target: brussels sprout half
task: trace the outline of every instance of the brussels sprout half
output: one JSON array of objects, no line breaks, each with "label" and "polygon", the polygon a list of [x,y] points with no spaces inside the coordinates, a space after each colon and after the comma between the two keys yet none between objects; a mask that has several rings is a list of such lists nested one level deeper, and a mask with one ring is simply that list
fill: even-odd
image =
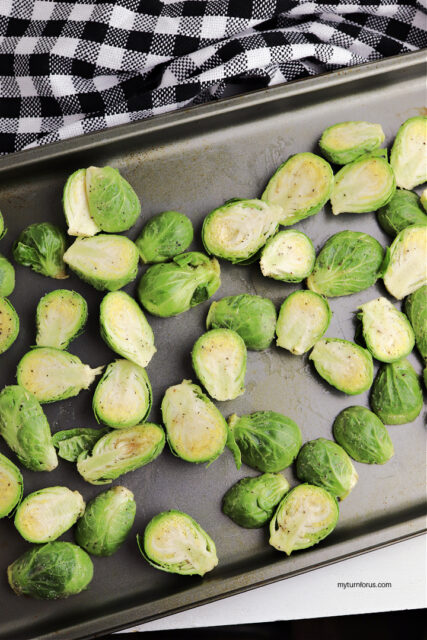
[{"label": "brussels sprout half", "polygon": [[381,125],[363,121],[346,121],[331,126],[324,130],[319,142],[319,146],[323,154],[330,162],[341,165],[351,163],[359,157],[376,149],[385,141],[385,135]]},{"label": "brussels sprout half", "polygon": [[266,473],[260,476],[243,478],[230,488],[223,497],[222,506],[223,512],[228,516],[237,524],[246,528],[258,528],[263,526],[272,518],[275,508],[289,490],[290,486],[285,477],[278,473]]},{"label": "brussels sprout half", "polygon": [[386,260],[386,267],[383,276],[384,284],[389,293],[399,300],[415,291],[420,287],[427,283],[427,225],[412,225],[402,230],[396,237],[390,247]]},{"label": "brussels sprout half", "polygon": [[13,291],[15,287],[15,270],[13,266],[7,258],[0,254],[0,296],[4,297],[8,297]]},{"label": "brussels sprout half", "polygon": [[413,349],[415,342],[415,337],[411,326],[405,314],[398,311],[390,301],[383,297],[380,297],[364,304],[359,307],[362,311],[358,315],[362,322],[363,331],[363,335],[367,348],[376,359],[382,362],[393,362],[407,356]]},{"label": "brussels sprout half", "polygon": [[419,205],[419,199],[416,193],[402,189],[397,189],[389,202],[377,211],[377,218],[381,227],[385,232],[394,237],[405,228],[414,224],[420,225],[427,224],[427,216]]},{"label": "brussels sprout half", "polygon": [[5,456],[0,453],[0,519],[10,514],[21,501],[23,493],[23,480],[21,472],[16,465]]},{"label": "brussels sprout half", "polygon": [[20,326],[18,314],[13,306],[7,298],[0,297],[0,354],[1,354],[8,350],[15,341],[18,335]]},{"label": "brussels sprout half", "polygon": [[155,216],[148,221],[143,228],[141,233],[135,243],[138,249],[141,259],[144,264],[151,263],[163,263],[187,250],[193,239],[194,232],[191,220],[184,214],[174,211],[166,211]]},{"label": "brussels sprout half", "polygon": [[182,512],[175,510],[170,510],[158,514],[150,521],[145,530],[143,540],[137,535],[137,540],[140,551],[144,558],[154,567],[166,572],[184,575],[203,575],[217,566],[218,562],[215,545],[211,538],[193,518]]},{"label": "brussels sprout half", "polygon": [[372,412],[362,406],[351,406],[343,410],[336,418],[333,425],[333,429],[334,437],[344,450],[354,459],[359,462],[369,464],[383,464],[389,460],[394,454],[394,449],[393,444],[386,428],[379,418]]},{"label": "brussels sprout half", "polygon": [[355,395],[364,392],[372,385],[373,377],[373,364],[372,357],[369,351],[349,341],[336,338],[328,338],[317,341],[309,357],[313,362],[318,373],[331,385],[349,395]]},{"label": "brussels sprout half", "polygon": [[91,166],[86,171],[86,194],[90,214],[94,221],[103,231],[113,233],[125,231],[134,225],[141,212],[141,205],[137,195],[131,186],[120,174],[118,170],[108,166],[101,168]]},{"label": "brussels sprout half", "polygon": [[36,312],[36,323],[37,327],[36,346],[51,347],[61,349],[66,349],[72,340],[82,333],[86,325],[88,314],[88,309],[86,301],[79,293],[65,289],[58,289],[49,293],[42,297],[38,304]]},{"label": "brussels sprout half", "polygon": [[86,452],[90,453],[97,441],[109,431],[108,427],[99,429],[93,428],[74,428],[56,432],[52,437],[52,442],[54,446],[58,451],[59,457],[71,462],[76,462],[79,456],[82,452]]},{"label": "brussels sprout half", "polygon": [[262,275],[286,282],[300,282],[305,278],[309,276],[313,269],[316,257],[314,247],[312,242],[308,236],[302,232],[294,230],[285,230],[278,233],[268,240],[261,253],[260,266]]},{"label": "brussels sprout half", "polygon": [[409,119],[404,122],[399,129],[392,148],[390,158],[390,162],[395,174],[397,186],[406,189],[412,189],[416,186],[421,184],[427,180],[427,167],[426,156],[427,134],[427,117],[423,116],[417,116]]},{"label": "brussels sprout half", "polygon": [[427,212],[427,188],[422,191],[420,198],[420,202],[426,212]]},{"label": "brussels sprout half", "polygon": [[418,289],[407,297],[405,301],[405,312],[412,326],[415,336],[416,345],[423,359],[427,361],[427,285],[424,285]]},{"label": "brussels sprout half", "polygon": [[101,230],[92,217],[89,208],[86,191],[86,169],[79,169],[72,174],[68,179],[65,185],[63,195],[63,205],[64,213],[68,227],[68,234],[72,236],[81,236],[86,237],[93,236],[100,232]]},{"label": "brussels sprout half", "polygon": [[392,425],[408,423],[414,421],[421,411],[423,406],[423,395],[419,380],[413,367],[405,358],[396,362],[384,365],[378,372],[373,384],[370,399],[371,408],[383,423]]},{"label": "brussels sprout half", "polygon": [[301,355],[307,352],[324,334],[329,326],[332,315],[327,299],[318,294],[308,290],[302,290],[290,294],[281,305],[277,322],[276,330],[277,338],[276,345],[289,350],[296,355]]},{"label": "brussels sprout half", "polygon": [[63,279],[68,277],[65,270],[64,257],[64,253],[66,249],[66,240],[64,234],[59,228],[52,224],[46,222],[32,224],[22,231],[14,245],[13,250],[13,256],[16,262],[24,266],[31,267],[34,271],[43,275],[57,279]]}]

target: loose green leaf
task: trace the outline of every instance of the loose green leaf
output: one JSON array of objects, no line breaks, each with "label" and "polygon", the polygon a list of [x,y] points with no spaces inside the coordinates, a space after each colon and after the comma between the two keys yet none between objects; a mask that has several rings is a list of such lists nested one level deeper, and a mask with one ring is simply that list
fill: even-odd
[{"label": "loose green leaf", "polygon": [[32,224],[22,231],[14,245],[13,250],[13,256],[16,262],[24,266],[30,267],[36,272],[46,276],[58,279],[63,279],[68,277],[66,273],[63,257],[66,249],[66,242],[64,234],[59,228],[52,224],[46,222]]},{"label": "loose green leaf", "polygon": [[97,441],[104,435],[109,432],[108,428],[95,429],[93,428],[76,428],[74,429],[69,429],[57,432],[52,437],[52,443],[58,451],[58,455],[65,460],[72,462],[76,462],[80,454],[84,452],[90,453]]}]

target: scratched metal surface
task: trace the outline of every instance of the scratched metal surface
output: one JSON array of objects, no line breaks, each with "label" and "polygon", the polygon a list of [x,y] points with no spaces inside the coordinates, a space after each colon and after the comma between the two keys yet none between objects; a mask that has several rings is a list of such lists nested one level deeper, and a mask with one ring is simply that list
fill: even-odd
[{"label": "scratched metal surface", "polygon": [[[425,482],[424,425],[421,417],[411,424],[389,427],[396,454],[385,466],[356,465],[360,480],[350,497],[340,504],[340,521],[335,531],[319,547],[286,558],[268,546],[267,530],[241,530],[220,512],[221,495],[239,478],[256,473],[248,468],[236,469],[228,450],[207,469],[178,460],[166,449],[157,461],[116,481],[134,491],[138,508],[134,529],[122,549],[111,558],[94,559],[95,577],[88,591],[64,601],[42,602],[15,597],[6,584],[5,567],[29,547],[6,518],[0,521],[0,637],[10,640],[93,637],[103,632],[124,627],[312,569],[418,533],[423,529]],[[204,215],[230,197],[258,197],[273,170],[291,153],[315,149],[318,136],[327,125],[349,119],[381,121],[389,144],[402,121],[423,111],[424,73],[422,54],[413,54],[198,108],[12,156],[0,161],[0,206],[10,230],[0,244],[1,251],[10,257],[12,243],[22,228],[32,222],[49,220],[65,228],[60,196],[67,176],[80,166],[112,164],[132,183],[142,201],[142,218],[127,235],[136,238],[144,221],[155,213],[172,208],[190,215],[197,233],[192,249],[201,249],[199,232]],[[264,353],[249,352],[245,395],[233,402],[218,403],[224,415],[270,409],[285,413],[299,424],[305,441],[320,436],[331,437],[331,424],[339,411],[352,404],[368,405],[368,393],[352,398],[334,390],[316,375],[306,356],[298,358],[274,346]],[[167,508],[181,509],[195,517],[216,541],[220,565],[204,579],[175,576],[154,570],[140,556],[134,539],[154,514]],[[71,344],[70,350],[92,366],[106,364],[116,358],[98,335],[98,307],[103,295],[73,276],[59,283],[17,266],[17,286],[11,298],[21,318],[21,334],[11,349],[0,357],[0,387],[14,382],[16,363],[34,342],[34,316],[37,302],[44,293],[63,285],[81,292],[89,303],[90,315],[86,332]],[[159,407],[165,388],[186,378],[194,378],[189,355],[194,341],[203,331],[209,302],[173,319],[150,318],[158,350],[148,368],[155,398],[150,421],[160,421]],[[243,268],[222,262],[222,286],[213,298],[244,292],[270,297],[278,305],[297,287],[262,277],[257,264]],[[368,232],[385,245],[389,242],[372,214],[332,216],[328,205],[323,211],[296,226],[311,237],[317,249],[336,231],[350,229]],[[91,409],[92,388],[73,399],[44,406],[53,430],[96,425]],[[362,303],[385,293],[381,283],[364,292],[330,301],[334,315],[326,335],[353,340],[355,310]],[[81,491],[87,501],[103,489],[82,482],[73,465],[62,460],[58,468],[49,474],[24,471],[25,493],[59,483]],[[420,374],[422,365],[415,352],[409,358]],[[297,482],[292,467],[283,472],[293,485]],[[139,277],[125,290],[134,294]],[[0,451],[15,459],[2,441]],[[70,531],[63,539],[73,540]]]}]

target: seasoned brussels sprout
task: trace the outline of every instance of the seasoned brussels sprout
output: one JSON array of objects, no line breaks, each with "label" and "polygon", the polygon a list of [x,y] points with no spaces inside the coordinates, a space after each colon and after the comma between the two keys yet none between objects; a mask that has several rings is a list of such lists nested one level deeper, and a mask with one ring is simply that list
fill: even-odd
[{"label": "seasoned brussels sprout", "polygon": [[23,480],[21,472],[16,465],[5,456],[0,453],[0,519],[10,514],[21,501],[23,492]]},{"label": "seasoned brussels sprout", "polygon": [[223,497],[222,506],[223,512],[228,516],[237,524],[246,528],[258,528],[263,526],[272,518],[275,508],[284,496],[289,490],[290,486],[285,477],[278,473],[266,473],[260,476],[243,478],[230,488]]},{"label": "seasoned brussels sprout", "polygon": [[426,268],[427,260],[427,225],[412,225],[402,230],[396,237],[390,247],[386,261],[387,262],[383,277],[385,286],[391,295],[398,299],[402,299],[427,283],[427,272]]},{"label": "seasoned brussels sprout", "polygon": [[150,521],[145,530],[143,540],[137,535],[138,546],[143,557],[154,567],[166,572],[184,575],[203,575],[214,568],[218,563],[215,545],[211,538],[193,518],[182,512],[174,510],[159,513]]},{"label": "seasoned brussels sprout", "polygon": [[212,329],[198,338],[192,350],[192,362],[194,371],[211,397],[219,401],[232,400],[245,392],[244,385],[246,370],[247,350],[244,342],[240,335],[229,329]]},{"label": "seasoned brussels sprout", "polygon": [[260,266],[263,275],[269,277],[286,282],[300,282],[305,278],[309,276],[313,269],[316,257],[314,247],[312,242],[308,236],[302,232],[294,230],[286,230],[278,233],[273,237],[268,240],[261,253]]},{"label": "seasoned brussels sprout", "polygon": [[7,228],[5,226],[4,219],[2,214],[0,210],[0,239],[2,239],[6,233],[7,232]]},{"label": "seasoned brussels sprout", "polygon": [[207,300],[214,294],[221,284],[219,263],[215,258],[211,259],[199,252],[188,252],[175,257],[171,263],[154,265],[148,268],[141,278],[138,287],[138,295],[141,303],[151,314],[162,317],[170,317],[182,313]]},{"label": "seasoned brussels sprout", "polygon": [[373,364],[372,357],[369,351],[349,341],[336,338],[327,338],[317,341],[309,357],[313,362],[318,373],[331,385],[349,395],[356,395],[365,391],[372,385],[373,377]]},{"label": "seasoned brussels sprout", "polygon": [[37,543],[51,542],[70,529],[83,514],[85,509],[85,503],[80,493],[61,486],[53,486],[36,491],[26,496],[17,509],[14,520],[15,526],[24,539],[30,542]]},{"label": "seasoned brussels sprout", "polygon": [[385,365],[379,370],[373,385],[370,400],[372,409],[384,424],[404,424],[414,421],[420,413],[423,406],[423,393],[416,373],[412,366],[405,358],[396,362]]},{"label": "seasoned brussels sprout", "polygon": [[49,293],[42,297],[38,304],[36,314],[37,333],[36,340],[37,346],[50,347],[61,349],[66,349],[70,343],[74,339],[83,332],[87,319],[88,313],[88,309],[86,301],[79,293],[65,289],[58,289]]},{"label": "seasoned brussels sprout", "polygon": [[211,304],[206,321],[206,329],[213,329],[228,328],[239,334],[246,344],[247,349],[256,350],[263,350],[269,347],[274,337],[276,322],[276,311],[272,301],[257,295],[242,294],[223,298]]},{"label": "seasoned brussels sprout", "polygon": [[95,237],[77,238],[64,255],[64,260],[69,266],[80,278],[99,290],[115,291],[123,287],[135,279],[137,274],[139,256],[138,251],[134,243],[126,237],[118,235],[99,234]]},{"label": "seasoned brussels sprout", "polygon": [[380,297],[360,306],[361,311],[358,315],[362,322],[363,332],[363,336],[367,347],[373,356],[378,360],[382,362],[393,362],[407,356],[412,351],[415,341],[414,333],[410,324],[405,315],[397,310],[392,303],[384,297]]},{"label": "seasoned brussels sprout", "polygon": [[368,288],[374,284],[380,275],[384,256],[383,249],[378,241],[368,234],[347,230],[335,234],[329,238],[317,256],[313,271],[307,280],[307,286],[314,292],[330,297],[335,297],[352,294]]},{"label": "seasoned brussels sprout", "polygon": [[166,211],[155,216],[148,221],[143,228],[141,233],[135,243],[138,249],[141,259],[144,264],[151,263],[163,263],[187,250],[193,239],[194,232],[191,220],[184,214],[174,211]]},{"label": "seasoned brussels sprout", "polygon": [[261,199],[272,205],[277,205],[282,209],[282,214],[279,218],[280,224],[286,226],[292,225],[303,219],[318,213],[330,197],[333,185],[334,177],[330,165],[321,157],[309,152],[294,154],[287,161],[280,165],[269,181]]},{"label": "seasoned brussels sprout", "polygon": [[97,441],[104,435],[109,432],[109,428],[94,429],[96,428],[74,428],[56,432],[52,437],[52,443],[58,451],[58,455],[65,460],[72,462],[77,462],[79,455],[83,452],[90,452]]},{"label": "seasoned brussels sprout", "polygon": [[79,169],[72,174],[68,179],[65,185],[63,195],[63,207],[66,220],[68,227],[68,234],[72,236],[81,236],[86,237],[93,236],[101,231],[100,227],[96,224],[90,213],[86,191],[86,169]]},{"label": "seasoned brussels sprout", "polygon": [[7,298],[0,297],[0,355],[10,348],[17,338],[19,331],[19,318],[14,307]]},{"label": "seasoned brussels sprout", "polygon": [[405,228],[411,225],[415,224],[419,225],[427,223],[427,217],[423,210],[419,207],[419,199],[416,193],[402,189],[397,189],[392,198],[386,205],[378,210],[377,215],[378,222],[383,230],[390,235],[394,237]]},{"label": "seasoned brussels sprout", "polygon": [[84,479],[91,484],[109,484],[113,480],[124,474],[135,470],[151,462],[160,455],[164,447],[165,441],[164,430],[159,426],[150,422],[135,426],[111,431],[97,441],[91,453],[85,451],[78,457],[77,469]]},{"label": "seasoned brussels sprout", "polygon": [[341,165],[351,163],[359,157],[376,149],[384,142],[385,136],[381,125],[363,121],[346,121],[331,126],[324,130],[319,142],[319,146],[323,154],[330,162]]},{"label": "seasoned brussels sprout", "polygon": [[14,245],[13,250],[13,256],[16,262],[24,266],[31,267],[34,271],[43,275],[57,279],[62,279],[67,278],[63,256],[66,249],[66,242],[64,234],[59,228],[52,224],[47,223],[36,223],[32,224],[22,231]]},{"label": "seasoned brussels sprout", "polygon": [[17,383],[34,395],[40,403],[48,403],[69,398],[77,395],[81,390],[89,388],[96,376],[102,372],[103,366],[93,369],[88,365],[83,364],[78,357],[65,351],[49,347],[37,347],[25,354],[18,364],[17,371]]},{"label": "seasoned brussels sprout", "polygon": [[78,546],[67,542],[57,541],[41,545],[36,545],[26,552],[10,565],[7,570],[9,585],[17,595],[26,595],[40,599],[58,599],[77,594],[86,589],[93,577],[93,564],[88,554]]},{"label": "seasoned brussels sprout", "polygon": [[277,341],[277,346],[287,349],[296,355],[301,355],[307,352],[325,333],[329,325],[332,315],[327,299],[318,294],[308,290],[301,290],[290,294],[281,305],[276,327]]},{"label": "seasoned brussels sprout", "polygon": [[282,499],[270,524],[270,537],[269,544],[280,551],[284,551],[288,556],[294,551],[308,548],[315,545],[331,533],[337,523],[339,515],[339,510],[337,501],[329,492],[320,487],[308,484],[300,484],[293,489]]},{"label": "seasoned brussels sprout", "polygon": [[359,462],[369,464],[383,464],[389,460],[394,454],[394,449],[393,444],[386,428],[379,418],[372,412],[362,406],[351,406],[343,410],[336,418],[334,422],[333,429],[334,437],[344,450],[354,459]]},{"label": "seasoned brussels sprout", "polygon": [[249,466],[264,472],[278,472],[291,465],[297,455],[302,443],[302,437],[298,425],[291,419],[279,413],[271,411],[261,411],[239,417],[234,414],[229,418],[229,429],[227,445],[234,457],[237,469],[239,469],[242,461]]},{"label": "seasoned brussels sprout", "polygon": [[99,228],[106,232],[115,233],[125,231],[134,225],[141,212],[141,205],[137,195],[130,184],[121,176],[118,170],[108,166],[101,168],[91,166],[86,171],[86,191],[88,207],[91,216]]},{"label": "seasoned brussels sprout", "polygon": [[420,202],[426,212],[427,212],[427,187],[422,193],[420,197]]},{"label": "seasoned brussels sprout", "polygon": [[0,394],[0,433],[23,465],[27,468],[34,471],[50,471],[57,467],[58,461],[52,441],[50,429],[48,422],[39,403],[33,395],[18,385],[4,387]]},{"label": "seasoned brussels sprout", "polygon": [[423,116],[417,116],[409,119],[404,122],[399,129],[392,148],[390,158],[390,162],[396,177],[397,186],[406,189],[412,189],[416,186],[421,184],[427,180],[426,146],[427,144],[427,117]]},{"label": "seasoned brussels sprout", "polygon": [[7,258],[0,254],[0,296],[4,297],[8,297],[13,291],[15,287],[15,270],[13,266]]},{"label": "seasoned brussels sprout", "polygon": [[223,452],[227,439],[227,423],[220,412],[208,397],[204,394],[199,386],[194,384],[189,380],[183,380],[183,382],[168,388],[163,399],[161,407],[163,421],[166,427],[168,443],[173,454],[189,462],[199,463],[206,462],[212,462]]},{"label": "seasoned brussels sprout", "polygon": [[414,331],[416,344],[419,351],[423,359],[427,361],[427,285],[424,285],[418,289],[407,297],[405,301],[405,311]]},{"label": "seasoned brussels sprout", "polygon": [[146,367],[157,350],[154,344],[154,334],[142,310],[132,297],[123,291],[111,292],[104,297],[100,306],[100,323],[101,335],[105,342],[112,350],[141,367]]},{"label": "seasoned brussels sprout", "polygon": [[77,543],[92,555],[99,556],[109,556],[116,552],[126,539],[132,527],[135,518],[136,506],[133,493],[123,486],[116,486],[96,496],[89,502],[83,515],[76,525],[75,538]]}]

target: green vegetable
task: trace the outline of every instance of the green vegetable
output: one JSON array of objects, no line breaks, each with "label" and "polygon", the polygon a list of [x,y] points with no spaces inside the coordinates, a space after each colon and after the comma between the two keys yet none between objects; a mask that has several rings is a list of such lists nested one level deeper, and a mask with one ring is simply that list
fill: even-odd
[{"label": "green vegetable", "polygon": [[400,127],[397,134],[391,151],[390,162],[395,174],[397,186],[406,189],[412,189],[416,186],[421,184],[427,180],[426,146],[427,144],[427,117],[423,116],[418,116],[407,119]]},{"label": "green vegetable", "polygon": [[9,296],[13,291],[15,287],[15,270],[13,266],[7,258],[0,254],[0,296],[5,297]]},{"label": "green vegetable", "polygon": [[0,519],[10,514],[21,501],[23,492],[23,480],[21,472],[16,465],[5,456],[0,453]]},{"label": "green vegetable", "polygon": [[344,450],[354,459],[359,462],[369,464],[383,464],[389,460],[394,454],[394,449],[393,444],[386,428],[378,417],[366,408],[362,406],[351,406],[343,410],[336,418],[334,422],[333,429],[334,437]]},{"label": "green vegetable", "polygon": [[72,462],[77,462],[79,455],[83,452],[90,452],[97,441],[104,435],[109,432],[108,428],[95,429],[93,428],[76,428],[74,429],[69,429],[57,432],[52,437],[52,443],[58,451],[58,455],[65,460]]},{"label": "green vegetable", "polygon": [[276,327],[277,341],[277,346],[287,349],[296,355],[301,355],[307,352],[325,333],[329,325],[332,315],[327,299],[320,295],[308,290],[301,290],[290,294],[281,305]]},{"label": "green vegetable", "polygon": [[289,490],[290,486],[287,480],[281,474],[275,473],[266,473],[260,476],[243,478],[230,488],[223,497],[222,506],[223,512],[228,516],[237,524],[246,528],[258,528],[263,526],[272,518],[275,508]]},{"label": "green vegetable", "polygon": [[427,361],[427,285],[424,285],[418,289],[407,297],[405,301],[405,312],[412,326],[415,336],[416,345],[423,359]]},{"label": "green vegetable", "polygon": [[324,130],[319,142],[319,146],[323,154],[330,162],[341,165],[345,165],[354,161],[361,156],[378,148],[385,141],[385,136],[381,125],[362,121],[346,121],[331,126]]},{"label": "green vegetable", "polygon": [[24,266],[31,267],[34,271],[43,275],[57,279],[63,279],[68,277],[65,270],[65,266],[63,257],[66,249],[66,242],[64,234],[59,228],[52,224],[48,223],[34,223],[23,230],[14,245],[13,250],[13,256],[16,262]]},{"label": "green vegetable", "polygon": [[2,239],[6,233],[7,232],[7,228],[5,227],[3,215],[2,214],[0,210],[0,239]]},{"label": "green vegetable", "polygon": [[148,221],[143,228],[141,233],[135,243],[137,247],[143,263],[163,263],[187,250],[193,239],[194,232],[191,220],[184,214],[174,211],[166,211],[155,216]]},{"label": "green vegetable", "polygon": [[134,225],[141,212],[141,205],[137,195],[129,183],[120,175],[119,171],[111,167],[100,168],[92,166],[86,170],[86,194],[90,215],[101,230],[113,233],[125,231]]},{"label": "green vegetable", "polygon": [[362,322],[363,332],[363,336],[367,347],[373,356],[382,362],[393,362],[407,356],[412,350],[415,343],[415,337],[411,326],[406,316],[397,310],[391,302],[384,297],[380,297],[360,306],[361,311],[358,315]]},{"label": "green vegetable", "polygon": [[278,233],[273,237],[268,240],[261,253],[260,266],[263,275],[269,277],[286,282],[300,282],[305,278],[309,276],[313,269],[316,257],[313,243],[307,235],[299,231],[293,230],[286,230]]},{"label": "green vegetable", "polygon": [[86,169],[80,169],[71,174],[65,185],[63,195],[63,207],[66,220],[68,227],[68,234],[72,236],[81,236],[86,237],[95,235],[101,231],[100,227],[96,224],[90,213],[89,208],[86,191]]},{"label": "green vegetable", "polygon": [[427,188],[425,189],[424,189],[420,197],[420,202],[426,212],[427,212]]},{"label": "green vegetable", "polygon": [[72,340],[82,333],[86,325],[88,313],[88,309],[86,301],[79,293],[65,289],[58,289],[49,293],[42,297],[38,304],[36,314],[37,333],[36,340],[37,346],[52,347],[60,349],[66,349]]},{"label": "green vegetable", "polygon": [[317,341],[309,357],[313,362],[318,373],[330,384],[339,390],[350,395],[355,395],[364,392],[372,385],[373,377],[373,364],[372,357],[369,351],[349,341],[336,338],[328,338]]},{"label": "green vegetable", "polygon": [[427,225],[412,225],[402,230],[396,237],[389,249],[386,261],[386,267],[383,276],[385,286],[391,295],[398,299],[402,299],[427,283],[427,271],[425,267],[427,263]]},{"label": "green vegetable", "polygon": [[419,225],[427,223],[427,217],[423,210],[419,207],[419,199],[416,193],[403,189],[397,189],[392,198],[386,205],[378,210],[377,215],[378,222],[383,230],[390,235],[394,237],[405,228],[411,225],[415,224]]},{"label": "green vegetable", "polygon": [[411,364],[406,359],[385,365],[379,370],[373,385],[370,400],[371,408],[384,424],[404,424],[414,421],[421,411],[423,406],[423,393],[417,375]]},{"label": "green vegetable", "polygon": [[14,307],[7,298],[0,297],[0,355],[10,348],[18,336],[20,323],[19,322],[19,318]]}]

